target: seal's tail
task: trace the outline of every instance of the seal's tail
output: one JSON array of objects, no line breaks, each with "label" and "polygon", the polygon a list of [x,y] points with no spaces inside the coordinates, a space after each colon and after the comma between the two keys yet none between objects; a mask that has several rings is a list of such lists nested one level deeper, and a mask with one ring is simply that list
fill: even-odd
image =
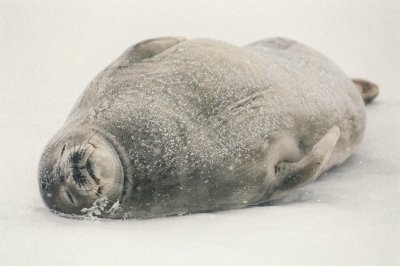
[{"label": "seal's tail", "polygon": [[359,79],[353,79],[354,84],[356,85],[360,92],[365,103],[366,104],[370,103],[379,93],[379,89],[377,85],[371,82],[365,80]]}]

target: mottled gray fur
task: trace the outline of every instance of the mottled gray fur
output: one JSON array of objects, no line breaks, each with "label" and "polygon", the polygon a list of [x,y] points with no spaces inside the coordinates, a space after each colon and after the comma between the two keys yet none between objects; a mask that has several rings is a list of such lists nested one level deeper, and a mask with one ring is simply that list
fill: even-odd
[{"label": "mottled gray fur", "polygon": [[[346,160],[361,141],[365,125],[364,103],[355,85],[342,71],[323,55],[297,42],[280,38],[262,40],[241,48],[219,41],[204,39],[186,40],[182,38],[167,37],[145,41],[130,48],[91,82],[74,107],[63,127],[50,142],[44,151],[39,170],[40,187],[43,199],[52,210],[67,214],[81,215],[95,205],[94,216],[115,218],[143,218],[237,208],[259,204],[286,194],[295,188],[315,180],[321,172]],[[73,162],[72,155],[62,161],[59,154],[72,153],[90,143],[92,136],[112,147],[118,155],[113,167],[117,170],[119,159],[122,167],[121,191],[110,196],[104,192],[101,178],[96,177],[98,169],[84,169],[85,151]],[[110,183],[107,190],[115,192],[118,186]],[[63,190],[70,199],[60,198]],[[103,199],[107,202],[100,206],[99,199]],[[64,188],[68,183],[68,192]]]}]

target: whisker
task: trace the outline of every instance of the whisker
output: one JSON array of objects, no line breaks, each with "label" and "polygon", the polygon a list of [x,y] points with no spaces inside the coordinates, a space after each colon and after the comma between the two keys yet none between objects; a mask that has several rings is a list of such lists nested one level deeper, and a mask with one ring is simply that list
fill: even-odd
[{"label": "whisker", "polygon": [[81,147],[82,143],[81,143],[78,148],[77,152],[79,153],[81,151]]},{"label": "whisker", "polygon": [[84,147],[88,144],[91,139],[99,132],[99,130],[95,130],[95,131],[91,137],[87,140],[83,146]]},{"label": "whisker", "polygon": [[73,140],[73,153],[71,154],[75,153],[75,137]]}]

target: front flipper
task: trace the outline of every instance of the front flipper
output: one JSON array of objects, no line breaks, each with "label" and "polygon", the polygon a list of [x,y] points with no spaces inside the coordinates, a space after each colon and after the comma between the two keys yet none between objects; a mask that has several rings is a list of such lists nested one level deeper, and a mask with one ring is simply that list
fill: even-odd
[{"label": "front flipper", "polygon": [[140,42],[134,45],[124,52],[112,65],[119,66],[126,66],[135,63],[139,62],[145,59],[150,58],[165,51],[166,50],[186,40],[185,38],[181,37],[161,37],[159,38],[151,39]]},{"label": "front flipper", "polygon": [[284,196],[290,191],[313,181],[317,178],[326,167],[340,135],[340,131],[338,127],[334,126],[313,146],[312,150],[299,161],[290,163],[281,161],[275,164],[275,176],[278,181],[276,192],[272,195],[271,199],[275,199]]}]

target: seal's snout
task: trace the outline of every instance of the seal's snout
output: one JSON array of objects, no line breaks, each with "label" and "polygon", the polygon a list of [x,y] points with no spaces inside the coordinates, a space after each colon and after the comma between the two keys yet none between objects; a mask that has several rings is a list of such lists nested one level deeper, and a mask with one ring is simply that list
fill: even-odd
[{"label": "seal's snout", "polygon": [[58,140],[54,143],[49,144],[42,157],[39,168],[39,178],[42,197],[47,205],[52,209],[67,214],[82,214],[81,210],[92,206],[95,201],[101,198],[105,198],[113,202],[118,201],[121,197],[123,185],[123,168],[117,152],[111,144],[103,137],[99,134],[87,133],[75,133],[67,137]]},{"label": "seal's snout", "polygon": [[68,173],[65,181],[75,184],[79,188],[89,192],[94,189],[95,185],[99,185],[99,180],[96,176],[94,172],[92,159],[90,158],[95,151],[95,148],[91,144],[87,144],[84,148],[79,147],[75,147],[70,151],[67,159],[62,160],[64,166],[66,166]]}]

